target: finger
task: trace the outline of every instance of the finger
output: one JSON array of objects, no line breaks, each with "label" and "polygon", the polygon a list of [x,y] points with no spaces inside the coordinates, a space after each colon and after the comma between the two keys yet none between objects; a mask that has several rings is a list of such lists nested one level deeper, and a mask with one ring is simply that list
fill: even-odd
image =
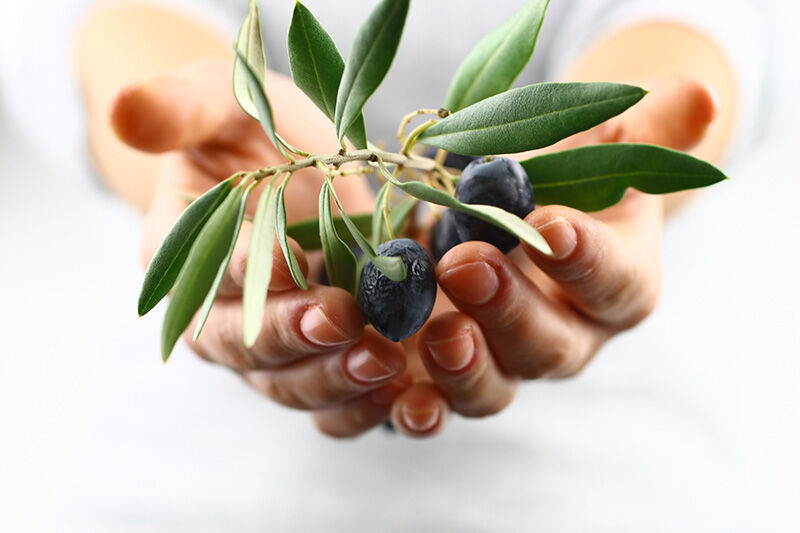
[{"label": "finger", "polygon": [[[252,224],[244,223],[241,229],[227,269],[221,281],[219,292],[219,296],[225,298],[240,296],[243,290],[250,243],[252,235]],[[273,259],[271,265],[271,274],[269,287],[270,291],[278,292],[293,289],[297,287],[281,247],[276,238],[272,250]],[[301,271],[305,277],[308,273],[308,265],[305,255],[299,245],[292,239],[288,237],[288,242],[298,261]]]},{"label": "finger", "polygon": [[360,339],[364,330],[363,317],[356,301],[347,291],[333,287],[310,286],[308,291],[290,291],[272,294],[266,304],[262,328],[252,348],[243,345],[242,312],[241,299],[218,300],[212,308],[201,336],[195,341],[190,340],[190,334],[194,329],[197,317],[187,331],[185,337],[190,346],[203,358],[242,371],[273,368],[288,364],[311,355],[324,354],[353,345]]},{"label": "finger", "polygon": [[509,374],[529,379],[572,375],[582,368],[597,348],[602,337],[600,329],[571,310],[567,304],[547,298],[539,289],[507,256],[491,245],[481,242],[466,242],[450,250],[437,265],[437,280],[454,305],[478,322],[492,353],[502,369]]},{"label": "finger", "polygon": [[[574,304],[594,319],[606,325],[621,329],[632,327],[651,313],[657,303],[660,290],[660,259],[659,213],[657,209],[639,210],[641,219],[630,225],[643,230],[631,234],[632,246],[607,224],[577,210],[561,206],[546,206],[531,213],[525,220],[541,233],[553,250],[553,257],[547,257],[523,244],[523,249],[538,267],[559,285]],[[650,201],[643,195],[634,197],[632,201]],[[645,230],[646,225],[654,229],[650,231]]]},{"label": "finger", "polygon": [[497,413],[508,405],[515,395],[517,380],[503,373],[498,366],[482,333],[478,324],[464,313],[452,312],[437,316],[427,324],[419,336],[419,352],[427,370],[436,385],[444,394],[453,410],[462,415],[472,417],[481,417]]},{"label": "finger", "polygon": [[369,393],[341,405],[321,410],[317,410],[312,413],[312,418],[318,429],[329,436],[337,438],[349,438],[357,436],[386,421],[389,417],[393,401],[405,390],[411,385],[411,378],[407,373]]},{"label": "finger", "polygon": [[686,151],[702,139],[716,112],[714,98],[706,86],[688,78],[677,76],[663,80],[655,85],[642,101],[621,114],[591,129],[572,136],[552,146],[544,151],[557,151],[581,146],[604,143],[643,143],[659,145]]},{"label": "finger", "polygon": [[390,420],[396,429],[405,435],[416,438],[430,437],[439,433],[443,428],[449,413],[449,407],[441,392],[432,383],[416,383],[401,393],[392,404]]},{"label": "finger", "polygon": [[148,152],[158,153],[197,145],[212,141],[221,130],[223,125],[234,117],[243,118],[243,113],[237,110],[230,89],[232,63],[227,61],[205,60],[192,63],[175,71],[146,82],[128,85],[118,92],[111,106],[111,124],[118,137],[129,146]]},{"label": "finger", "polygon": [[620,117],[621,127],[620,142],[630,142],[654,144],[681,150],[689,149],[703,138],[709,124],[713,121],[716,111],[715,100],[706,86],[688,78],[677,76],[663,81],[654,86],[651,92],[644,98],[640,107],[635,106]]},{"label": "finger", "polygon": [[402,374],[406,366],[405,354],[402,347],[384,338],[372,329],[366,329],[361,341],[349,349],[305,359],[277,369],[245,372],[242,376],[258,390],[273,400],[286,406],[298,409],[322,409],[340,404],[378,388]]}]

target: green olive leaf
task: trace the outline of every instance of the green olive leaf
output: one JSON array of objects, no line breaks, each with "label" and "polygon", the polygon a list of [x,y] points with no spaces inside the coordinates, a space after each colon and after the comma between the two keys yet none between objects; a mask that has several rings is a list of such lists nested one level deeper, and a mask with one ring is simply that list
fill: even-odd
[{"label": "green olive leaf", "polygon": [[211,216],[198,235],[178,276],[164,319],[162,330],[161,346],[162,358],[166,362],[179,337],[187,327],[205,299],[214,283],[221,265],[228,253],[239,227],[242,210],[243,187],[236,186]]},{"label": "green olive leaf", "polygon": [[459,67],[451,83],[445,102],[445,108],[454,112],[486,98],[507,90],[528,63],[534,51],[541,26],[549,0],[529,0],[513,17],[490,33],[468,54]]},{"label": "green olive leaf", "polygon": [[643,89],[628,85],[609,83],[541,83],[510,90],[478,102],[451,115],[424,131],[418,139],[421,143],[466,155],[483,155],[513,153],[549,146],[562,139],[595,126],[620,113],[640,100],[646,93]]},{"label": "green olive leaf", "polygon": [[252,184],[244,190],[243,196],[240,202],[238,216],[237,214],[236,224],[228,250],[219,267],[211,288],[204,302],[200,312],[197,326],[193,334],[193,340],[197,340],[206,322],[229,264],[235,248],[236,243],[245,215],[248,198],[255,184]]},{"label": "green olive leaf", "polygon": [[401,38],[409,5],[409,0],[381,0],[358,30],[354,39],[337,94],[334,120],[337,136],[341,139],[361,113],[364,105],[383,80],[391,65]]},{"label": "green olive leaf", "polygon": [[[332,121],[335,116],[337,95],[340,83],[345,67],[345,62],[331,37],[306,6],[298,1],[295,6],[288,34],[288,50],[291,73],[294,82]],[[363,113],[356,120],[348,130],[347,136],[357,149],[367,149],[367,141]]]},{"label": "green olive leaf", "polygon": [[380,256],[376,254],[375,250],[371,244],[352,222],[344,210],[332,185],[330,178],[326,176],[329,191],[332,195],[343,220],[348,230],[362,251],[364,256],[374,263],[377,268],[388,278],[393,281],[399,282],[405,279],[407,274],[405,266],[400,256]]},{"label": "green olive leaf", "polygon": [[445,192],[419,181],[413,181],[401,182],[391,174],[379,158],[378,166],[383,175],[396,186],[408,194],[418,199],[457,210],[476,217],[509,232],[539,251],[546,255],[552,255],[552,251],[546,240],[532,227],[523,220],[515,215],[495,206],[475,204],[465,204]]},{"label": "green olive leaf", "polygon": [[147,267],[138,301],[138,315],[143,316],[159,303],[168,293],[173,286],[200,231],[214,212],[222,203],[232,188],[232,178],[223,181],[193,201],[184,211],[165,237]]},{"label": "green olive leaf", "polygon": [[379,191],[375,200],[375,204],[372,216],[371,227],[371,245],[376,248],[382,243],[385,225],[383,206],[390,186],[390,182],[385,182]]},{"label": "green olive leaf", "polygon": [[344,289],[352,294],[356,294],[356,270],[357,262],[353,253],[345,242],[340,238],[333,221],[330,198],[330,191],[328,183],[324,182],[320,191],[319,206],[319,234],[326,270],[331,284]]},{"label": "green olive leaf", "polygon": [[254,69],[240,51],[236,49],[237,58],[236,63],[241,64],[252,98],[253,105],[255,106],[257,112],[256,116],[268,137],[276,148],[285,156],[287,155],[285,150],[276,133],[272,111],[262,83],[258,78]]},{"label": "green olive leaf", "polygon": [[288,242],[287,237],[287,217],[284,196],[286,183],[285,180],[278,189],[277,193],[277,207],[276,230],[279,242],[293,278],[298,287],[304,290],[308,290],[308,284],[295,254]]},{"label": "green olive leaf", "polygon": [[253,346],[262,328],[265,307],[272,270],[277,212],[277,197],[275,193],[275,177],[269,183],[259,199],[253,222],[253,227],[248,252],[247,264],[243,289],[243,317],[242,321],[244,345],[249,348]]},{"label": "green olive leaf", "polygon": [[[255,0],[249,0],[249,8],[240,28],[236,43],[236,48],[253,68],[255,74],[263,86],[265,80],[266,66],[259,10]],[[240,61],[235,61],[233,71],[233,91],[237,101],[244,111],[258,120],[259,116],[253,97],[245,68]]]},{"label": "green olive leaf", "polygon": [[[303,249],[308,251],[321,249],[319,218],[310,218],[293,223],[287,227],[287,235],[295,240]],[[341,217],[335,215],[332,219],[334,228],[347,244],[355,244],[355,242],[347,229],[347,227]],[[370,232],[371,228],[372,214],[358,214],[350,216],[351,221],[357,226],[362,233]]]},{"label": "green olive leaf", "polygon": [[614,205],[622,199],[629,186],[646,193],[661,194],[708,186],[726,179],[725,174],[711,164],[684,153],[657,146],[634,144],[603,144],[578,148],[535,157],[522,162],[533,186],[537,205],[556,204],[569,206],[584,211],[597,211]]}]

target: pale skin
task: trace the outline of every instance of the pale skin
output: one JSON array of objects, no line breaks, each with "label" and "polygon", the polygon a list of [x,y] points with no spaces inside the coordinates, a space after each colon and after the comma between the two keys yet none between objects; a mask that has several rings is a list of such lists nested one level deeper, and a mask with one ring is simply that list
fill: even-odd
[{"label": "pale skin", "polygon": [[[252,350],[242,346],[241,295],[251,225],[244,225],[217,302],[198,341],[186,340],[199,357],[231,369],[275,402],[309,412],[320,430],[335,437],[357,436],[388,419],[405,435],[424,438],[441,432],[451,413],[477,418],[500,412],[512,401],[520,380],[563,378],[579,373],[609,338],[638,324],[655,308],[660,290],[660,239],[665,201],[633,191],[617,206],[591,215],[561,206],[538,207],[525,220],[541,232],[555,252],[548,258],[524,245],[505,256],[487,243],[467,242],[446,253],[436,269],[440,292],[432,317],[418,334],[401,344],[392,343],[364,325],[357,302],[344,290],[312,284],[309,292],[296,289],[280,252],[276,251],[263,329]],[[204,27],[158,9],[124,4],[92,14],[81,27],[78,53],[80,72],[89,105],[93,153],[109,186],[146,212],[142,261],[146,263],[185,205],[179,194],[197,195],[234,172],[282,163],[258,124],[238,109],[230,88],[231,57],[227,40]],[[602,125],[566,140],[551,149],[603,142],[644,142],[693,151],[706,159],[717,159],[727,144],[735,108],[734,73],[714,44],[697,32],[676,24],[659,22],[623,28],[594,43],[564,77],[571,80],[637,81],[652,91],[638,106]],[[271,72],[267,84],[279,131],[290,143],[313,153],[335,153],[339,147],[330,123],[287,78]],[[316,216],[320,174],[313,169],[298,171],[286,193],[289,221]],[[349,213],[372,211],[372,194],[362,177],[338,178],[336,189]],[[136,25],[164,24],[170,30],[170,58],[154,53],[137,41]],[[306,254],[292,242],[304,271],[313,275],[321,268],[318,254]],[[123,54],[137,58],[127,69],[107,68]],[[663,38],[670,42],[669,53],[653,48]],[[126,27],[128,38],[118,38]]]}]

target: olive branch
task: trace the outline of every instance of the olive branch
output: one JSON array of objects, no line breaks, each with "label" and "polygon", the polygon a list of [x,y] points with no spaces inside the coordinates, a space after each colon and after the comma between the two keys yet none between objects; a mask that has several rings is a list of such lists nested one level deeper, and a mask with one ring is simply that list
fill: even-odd
[{"label": "olive branch", "polygon": [[[398,131],[400,152],[381,150],[369,142],[362,109],[387,74],[401,40],[410,0],[379,0],[357,31],[346,63],[325,28],[302,3],[296,2],[288,35],[288,51],[293,81],[334,124],[342,149],[334,154],[313,154],[291,145],[276,131],[270,103],[264,88],[267,70],[258,5],[251,0],[235,44],[233,92],[241,107],[262,125],[265,134],[287,162],[275,166],[238,172],[191,202],[165,238],[146,270],[137,312],[143,316],[172,290],[162,329],[161,354],[166,361],[180,336],[200,310],[195,338],[200,334],[228,265],[243,220],[248,196],[262,187],[254,217],[243,295],[243,343],[251,347],[260,333],[268,291],[275,236],[299,289],[309,287],[287,239],[292,236],[305,249],[321,249],[330,283],[357,295],[360,270],[368,262],[393,283],[403,283],[408,273],[402,257],[377,254],[379,244],[398,235],[419,201],[465,213],[498,227],[545,254],[551,253],[546,241],[519,217],[496,206],[461,202],[454,193],[459,171],[445,166],[448,153],[485,157],[542,148],[615,117],[643,98],[647,92],[638,87],[612,83],[542,83],[510,88],[533,54],[549,0],[528,0],[509,20],[485,36],[464,59],[453,78],[442,108],[422,108],[402,117]],[[606,144],[557,152],[521,161],[539,205],[562,204],[586,211],[602,210],[620,201],[629,186],[653,195],[707,186],[725,179],[725,175],[711,164],[676,151],[650,145]],[[283,195],[295,171],[306,168],[316,168],[326,177],[319,194],[319,218],[289,224]],[[384,180],[372,214],[347,215],[333,187],[334,180],[375,171]],[[433,158],[415,153],[418,143],[439,150]],[[356,244],[365,258],[358,262],[350,247]],[[406,133],[415,117],[430,117]],[[407,195],[403,200],[393,201],[395,190]],[[355,161],[363,165],[354,169],[341,168]],[[331,197],[341,213],[333,217]],[[405,179],[409,172],[419,179]]]}]

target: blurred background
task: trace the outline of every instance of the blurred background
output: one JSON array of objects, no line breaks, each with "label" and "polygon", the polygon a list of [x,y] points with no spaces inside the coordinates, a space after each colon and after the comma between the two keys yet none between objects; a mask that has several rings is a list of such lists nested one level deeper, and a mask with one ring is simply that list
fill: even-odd
[{"label": "blurred background", "polygon": [[[199,385],[184,378],[199,364],[184,350],[164,367],[156,362],[160,314],[138,320],[134,309],[140,276],[138,253],[140,215],[93,181],[73,176],[80,172],[59,156],[65,150],[78,150],[89,160],[84,138],[73,139],[69,145],[41,146],[62,121],[60,115],[35,116],[43,136],[34,141],[11,115],[5,87],[0,83],[0,353],[0,532],[53,530],[75,483],[95,453],[122,466],[135,451],[126,448],[126,435],[137,430],[126,421],[141,402],[163,402],[166,411],[185,401],[184,392]],[[676,357],[693,357],[688,367],[735,384],[725,404],[766,531],[800,532],[800,391],[800,250],[800,215],[797,208],[800,186],[797,160],[800,132],[798,60],[800,7],[790,0],[773,0],[760,3],[770,18],[769,82],[763,95],[766,117],[759,141],[745,153],[734,153],[725,169],[732,179],[695,200],[668,223],[664,239],[666,282],[663,301],[655,316],[629,335],[643,337],[655,329],[672,331]],[[36,25],[25,31],[0,34],[1,58],[22,57],[39,44]],[[51,83],[52,68],[70,70],[67,46],[52,51],[53,62],[29,65],[41,87]],[[95,450],[89,437],[100,428],[119,434],[115,450]],[[115,368],[115,380],[97,379],[110,358],[120,357],[113,346],[124,346],[125,356],[140,354]],[[704,353],[724,353],[728,367],[704,369]],[[13,24],[16,7],[10,0],[0,0],[2,25]],[[163,475],[194,477],[196,467],[189,463],[169,467]],[[127,487],[132,500],[157,487],[158,479]],[[38,89],[24,105],[36,108],[49,93]],[[151,446],[192,447],[192,442],[152,441]],[[198,422],[165,415],[161,422],[167,425]],[[61,109],[65,116],[81,113],[66,103]],[[161,497],[181,505],[177,495],[165,493]],[[708,256],[713,249],[714,262],[699,259]],[[210,427],[208,439],[219,438]],[[264,428],[265,438],[275,434]],[[232,379],[226,386],[239,387]]]}]

